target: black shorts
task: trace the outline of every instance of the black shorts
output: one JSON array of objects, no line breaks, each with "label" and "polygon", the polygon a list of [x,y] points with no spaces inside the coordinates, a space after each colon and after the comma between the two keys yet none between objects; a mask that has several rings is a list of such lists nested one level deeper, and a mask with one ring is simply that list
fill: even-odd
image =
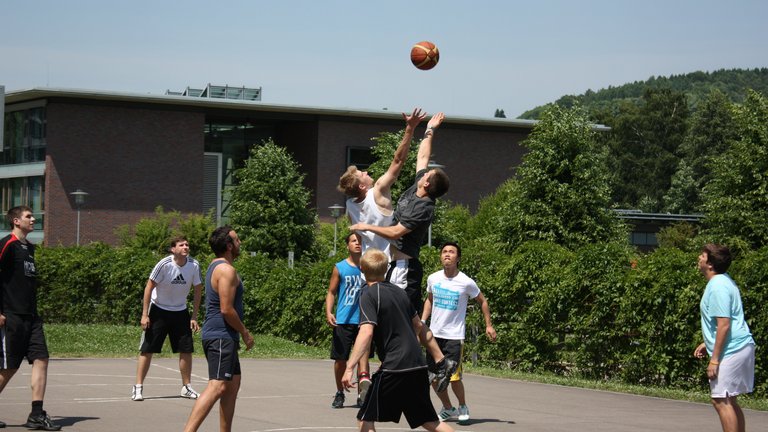
[{"label": "black shorts", "polygon": [[[454,340],[435,337],[438,346],[445,357],[454,361],[457,363],[457,368],[455,372],[451,377],[450,381],[452,382],[461,380],[462,376],[462,367],[463,349],[464,345],[462,340]],[[426,356],[428,365],[431,371],[436,363],[427,350]]]},{"label": "black shorts", "polygon": [[[333,334],[330,358],[334,360],[347,360],[350,354],[359,330],[359,324],[340,324],[334,327]],[[374,357],[374,346],[372,341],[369,353],[369,358]]]},{"label": "black shorts", "polygon": [[[415,309],[420,314],[423,308],[423,299],[422,282],[424,273],[423,268],[418,258],[411,258],[407,260],[407,269],[405,285],[404,289]],[[397,261],[392,261],[385,277],[386,280],[396,284],[402,288],[401,281],[393,280],[393,273],[398,273],[397,266]],[[395,275],[395,279],[402,277],[402,275]]]},{"label": "black shorts", "polygon": [[400,418],[403,413],[409,425],[413,429],[429,422],[437,422],[438,418],[431,401],[427,368],[406,372],[395,372],[377,371],[372,377],[372,383],[365,400],[357,415],[357,419],[362,421],[385,422],[392,422],[399,423]]},{"label": "black shorts", "polygon": [[231,339],[209,339],[201,341],[208,364],[209,376],[209,380],[214,380],[231,381],[235,375],[241,375],[241,370],[238,352],[239,348],[239,341]]},{"label": "black shorts", "polygon": [[190,353],[194,352],[194,348],[190,323],[191,317],[188,310],[174,311],[169,311],[152,304],[149,310],[150,327],[143,332],[139,348],[141,353],[161,353],[166,337],[169,337],[172,351],[174,353]]},{"label": "black shorts", "polygon": [[6,313],[5,325],[0,328],[0,369],[18,369],[26,356],[30,365],[36,360],[49,358],[49,354],[43,328],[43,321],[39,316],[25,315],[16,315],[12,313]]}]

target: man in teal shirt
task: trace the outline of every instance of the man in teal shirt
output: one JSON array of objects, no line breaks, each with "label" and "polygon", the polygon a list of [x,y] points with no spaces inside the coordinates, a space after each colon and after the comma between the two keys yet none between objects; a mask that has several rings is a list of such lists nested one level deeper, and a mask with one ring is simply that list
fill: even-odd
[{"label": "man in teal shirt", "polygon": [[706,371],[710,382],[712,403],[718,414],[724,432],[745,432],[745,420],[744,415],[736,399],[738,395],[752,392],[754,383],[755,344],[745,319],[739,289],[726,272],[731,264],[731,255],[728,247],[712,244],[706,244],[698,259],[698,268],[708,281],[700,303],[701,322],[704,342],[698,346],[694,352],[695,357],[703,359],[707,353],[711,357]]}]

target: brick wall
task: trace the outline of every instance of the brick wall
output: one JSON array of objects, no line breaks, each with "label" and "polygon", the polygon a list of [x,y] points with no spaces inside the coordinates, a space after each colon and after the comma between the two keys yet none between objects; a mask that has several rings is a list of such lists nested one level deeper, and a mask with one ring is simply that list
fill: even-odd
[{"label": "brick wall", "polygon": [[186,213],[201,211],[202,201],[204,137],[203,130],[205,116],[201,113],[169,111],[138,106],[134,107],[74,103],[52,100],[47,105],[47,145],[45,199],[46,216],[45,239],[47,245],[75,244],[77,215],[74,200],[69,194],[79,188],[89,193],[81,211],[80,242],[102,241],[112,244],[116,243],[115,229],[121,225],[134,223],[143,217],[152,215],[157,206]]},{"label": "brick wall", "polygon": [[[505,128],[493,129],[454,125],[446,123],[436,132],[432,150],[434,161],[443,165],[451,180],[450,190],[444,197],[453,202],[465,205],[474,211],[480,199],[493,193],[498,186],[514,174],[514,168],[520,163],[524,150],[519,143],[526,138],[530,130]],[[340,121],[321,121],[319,125],[318,142],[318,175],[316,196],[319,215],[329,221],[327,207],[335,203],[344,204],[345,196],[335,190],[338,180],[345,167],[346,146],[372,146],[376,143],[370,140],[381,132],[395,132],[405,127],[403,122],[388,124],[370,124]],[[426,120],[417,128],[415,137],[420,140],[426,127]]]}]

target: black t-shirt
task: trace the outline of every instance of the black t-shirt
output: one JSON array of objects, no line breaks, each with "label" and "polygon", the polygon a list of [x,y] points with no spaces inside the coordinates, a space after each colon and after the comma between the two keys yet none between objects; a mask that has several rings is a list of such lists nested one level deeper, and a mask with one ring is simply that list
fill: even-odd
[{"label": "black t-shirt", "polygon": [[428,196],[422,198],[416,195],[418,181],[426,174],[427,170],[423,169],[416,174],[416,178],[414,184],[404,192],[398,200],[397,207],[394,213],[394,224],[399,223],[411,231],[395,241],[396,247],[402,252],[413,258],[418,258],[420,250],[434,215],[435,204],[435,200]]},{"label": "black t-shirt", "polygon": [[37,287],[37,277],[34,256],[34,244],[21,242],[15,235],[10,234],[0,240],[0,291],[2,291],[0,298],[0,311],[4,313],[12,313],[22,315],[37,315],[36,295]]},{"label": "black t-shirt", "polygon": [[404,291],[400,288],[388,282],[379,282],[368,286],[362,292],[360,299],[360,324],[374,324],[373,337],[377,352],[381,362],[381,369],[388,372],[422,369],[426,367],[426,360],[422,352],[421,347],[413,328],[412,320],[417,313]]}]

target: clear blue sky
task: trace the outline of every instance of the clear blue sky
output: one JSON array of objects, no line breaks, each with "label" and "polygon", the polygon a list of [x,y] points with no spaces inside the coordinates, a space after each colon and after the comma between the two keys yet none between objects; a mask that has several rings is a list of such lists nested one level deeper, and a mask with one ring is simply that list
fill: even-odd
[{"label": "clear blue sky", "polygon": [[[478,0],[398,1],[283,0],[279,1],[205,1],[3,0],[0,4],[0,82],[9,91],[38,87],[90,89],[155,94],[212,84],[263,87],[263,103],[403,111],[419,106],[430,112],[445,111],[447,115],[491,117],[497,108],[503,108],[509,118],[566,94],[576,94],[656,76],[731,68],[768,67],[768,0],[656,0],[634,1],[617,0],[487,1]],[[410,46],[423,39],[435,42],[441,51],[440,65],[430,71],[418,71],[409,62]]]}]

